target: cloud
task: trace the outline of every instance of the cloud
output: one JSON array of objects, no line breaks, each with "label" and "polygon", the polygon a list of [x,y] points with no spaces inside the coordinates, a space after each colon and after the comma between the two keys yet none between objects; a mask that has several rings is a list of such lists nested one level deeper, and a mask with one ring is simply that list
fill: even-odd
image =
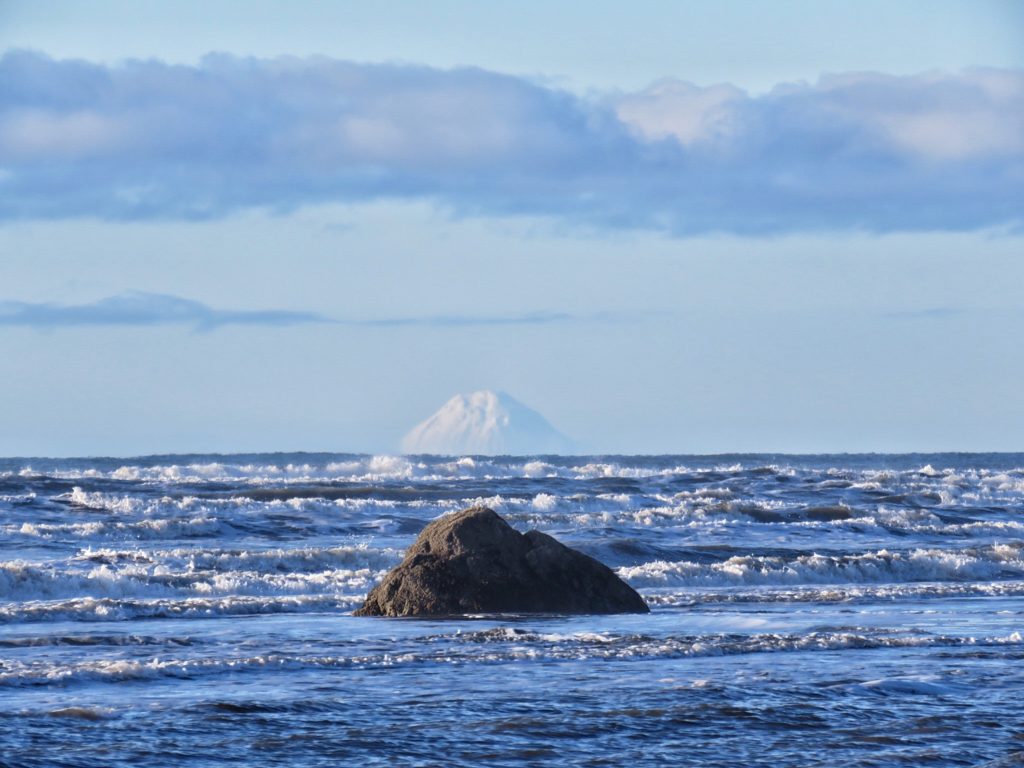
[{"label": "cloud", "polygon": [[327,318],[314,313],[279,310],[239,311],[214,309],[200,302],[171,295],[139,292],[131,292],[85,304],[69,305],[8,301],[0,302],[0,326],[20,326],[40,328],[95,326],[144,326],[191,325],[200,330],[211,330],[228,325],[287,326],[306,323],[328,322]]},{"label": "cloud", "polygon": [[409,326],[446,328],[451,327],[522,325],[543,325],[567,322],[583,319],[600,319],[595,316],[581,318],[567,313],[555,312],[532,312],[523,314],[501,315],[438,315],[414,317],[403,317],[348,321],[349,324],[380,327],[398,327]]},{"label": "cloud", "polygon": [[88,303],[75,305],[10,301],[0,301],[0,326],[18,326],[45,329],[90,326],[126,326],[139,327],[183,325],[206,331],[229,325],[268,326],[288,326],[313,323],[328,323],[353,327],[382,328],[420,327],[447,328],[518,325],[544,325],[580,321],[615,322],[629,318],[621,313],[599,313],[583,316],[560,312],[531,312],[516,314],[478,315],[436,315],[372,318],[332,318],[312,312],[280,310],[226,310],[214,309],[201,302],[167,294],[130,292]]},{"label": "cloud", "polygon": [[473,68],[442,70],[406,65],[365,65],[323,58],[251,59],[212,54],[193,67],[138,60],[110,66],[14,50],[0,58],[0,218],[205,219],[256,207],[282,212],[325,201],[428,199],[461,216],[543,216],[588,227],[653,229],[681,236],[712,232],[749,234],[849,230],[876,232],[1020,228],[1024,195],[1024,71],[987,69],[908,76],[855,73],[827,76],[814,83],[785,84],[758,96],[730,85],[700,86],[670,79],[637,93],[578,96],[527,80]]}]

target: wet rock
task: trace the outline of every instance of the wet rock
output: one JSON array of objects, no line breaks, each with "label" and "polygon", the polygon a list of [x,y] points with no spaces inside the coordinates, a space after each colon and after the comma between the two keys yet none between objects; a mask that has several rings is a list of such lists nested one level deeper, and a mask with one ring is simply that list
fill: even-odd
[{"label": "wet rock", "polygon": [[521,535],[494,511],[484,507],[474,507],[430,523],[407,552],[404,561],[389,573],[369,594],[363,606],[354,613],[361,616],[440,616],[473,613],[548,613],[571,614],[644,613],[650,610],[640,596],[608,567],[536,530]]}]

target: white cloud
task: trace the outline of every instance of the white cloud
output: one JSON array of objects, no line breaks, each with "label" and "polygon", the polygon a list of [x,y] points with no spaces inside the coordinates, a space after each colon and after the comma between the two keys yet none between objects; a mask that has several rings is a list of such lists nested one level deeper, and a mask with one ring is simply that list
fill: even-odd
[{"label": "white cloud", "polygon": [[742,90],[730,85],[719,85],[703,88],[686,82],[666,80],[640,93],[627,95],[617,99],[614,106],[619,118],[646,138],[653,140],[671,137],[686,145],[717,140],[727,140],[736,127],[736,118],[748,98]]},{"label": "white cloud", "polygon": [[62,113],[35,109],[11,110],[0,123],[0,145],[12,153],[24,156],[34,155],[56,157],[63,155],[78,157],[100,152],[109,152],[116,149],[127,133],[122,126],[115,120],[91,110]]},{"label": "white cloud", "polygon": [[[686,82],[667,80],[637,94],[624,95],[614,103],[619,118],[650,140],[672,137],[685,145],[716,142],[721,146],[740,145],[753,139],[747,132],[752,124],[800,133],[818,133],[829,126],[848,130],[851,139],[937,161],[952,161],[991,156],[1020,157],[1024,152],[1024,77],[1020,73],[991,70],[978,70],[959,75],[930,74],[913,77],[900,77],[866,73],[826,76],[817,84],[783,85],[764,97],[752,97],[730,84],[701,87]],[[804,120],[779,124],[775,121],[788,116]]]},{"label": "white cloud", "polygon": [[0,187],[0,218],[210,218],[257,206],[283,210],[324,202],[386,198],[433,200],[462,215],[540,215],[592,227],[640,227],[684,235],[715,231],[751,233],[821,230],[912,231],[1020,227],[1024,194],[1024,73],[1002,69],[908,76],[853,73],[823,77],[819,82],[787,84],[756,97],[728,84],[705,87],[667,79],[639,93],[582,98],[526,80],[476,69],[439,70],[405,65],[364,65],[321,58],[243,59],[217,54],[192,67],[140,60],[116,66],[53,60],[39,54],[13,51],[0,59],[0,165],[6,174]]}]

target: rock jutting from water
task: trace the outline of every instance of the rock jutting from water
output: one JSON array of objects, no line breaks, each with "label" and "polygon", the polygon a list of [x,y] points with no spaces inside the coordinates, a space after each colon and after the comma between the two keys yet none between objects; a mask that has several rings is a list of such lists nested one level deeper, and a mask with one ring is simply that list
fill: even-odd
[{"label": "rock jutting from water", "polygon": [[354,613],[360,616],[441,616],[474,613],[535,613],[582,614],[646,613],[650,610],[640,595],[605,565],[534,529],[522,535],[489,507],[473,507],[432,522],[422,532],[400,563],[369,593],[363,606]]}]

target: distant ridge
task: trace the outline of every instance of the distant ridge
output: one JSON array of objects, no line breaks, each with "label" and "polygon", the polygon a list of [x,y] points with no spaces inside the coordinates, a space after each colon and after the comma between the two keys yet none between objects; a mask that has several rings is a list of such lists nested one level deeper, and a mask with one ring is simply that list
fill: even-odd
[{"label": "distant ridge", "polygon": [[519,402],[505,393],[482,390],[473,393],[456,395],[449,400],[434,414],[411,430],[402,440],[401,451],[407,454],[423,453],[449,455],[461,454],[516,455],[570,453],[573,449],[573,442],[556,430],[542,415]]}]

